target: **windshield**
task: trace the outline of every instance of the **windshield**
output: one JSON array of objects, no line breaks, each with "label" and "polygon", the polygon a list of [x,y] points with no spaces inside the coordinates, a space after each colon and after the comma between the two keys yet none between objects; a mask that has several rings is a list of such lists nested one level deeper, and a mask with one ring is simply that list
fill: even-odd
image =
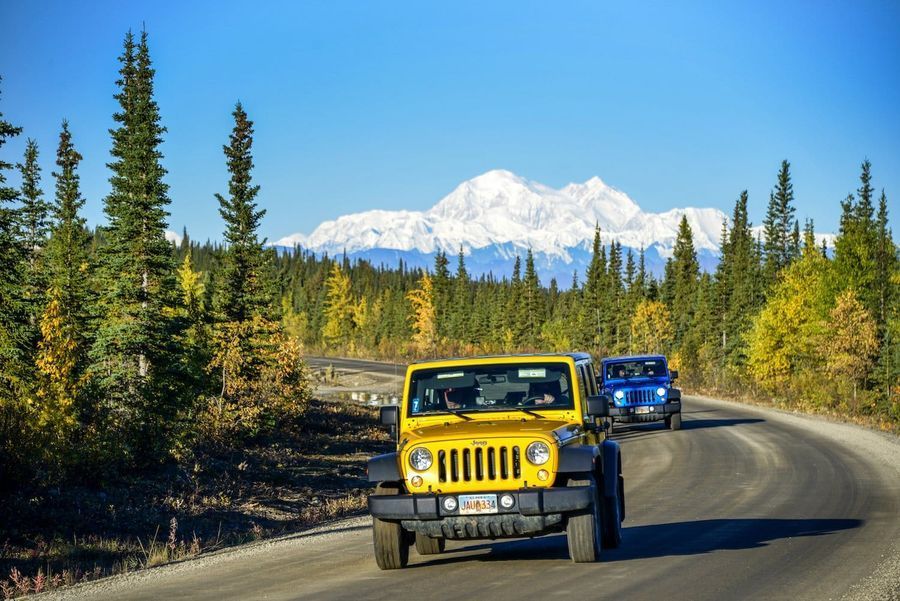
[{"label": "windshield", "polygon": [[569,366],[562,363],[535,363],[529,364],[471,366],[439,369],[425,369],[414,372],[409,393],[408,416],[442,413],[514,410],[573,409]]},{"label": "windshield", "polygon": [[647,359],[643,360],[639,360],[611,363],[606,364],[605,371],[605,380],[641,378],[652,378],[667,377],[667,371],[665,362],[661,359]]}]

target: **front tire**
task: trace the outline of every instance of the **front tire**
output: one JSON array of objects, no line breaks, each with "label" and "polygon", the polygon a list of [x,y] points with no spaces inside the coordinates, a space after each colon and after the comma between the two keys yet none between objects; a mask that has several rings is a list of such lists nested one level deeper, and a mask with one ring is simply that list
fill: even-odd
[{"label": "front tire", "polygon": [[[373,534],[374,552],[376,563],[380,569],[384,570],[404,568],[408,564],[409,554],[409,544],[407,536],[401,525],[397,522],[382,520],[373,516]],[[374,495],[399,495],[399,485],[381,483],[376,486]]]},{"label": "front tire", "polygon": [[586,563],[598,561],[600,555],[602,534],[601,529],[600,500],[597,494],[597,484],[592,475],[584,479],[573,479],[568,481],[567,486],[591,486],[593,491],[592,497],[593,501],[590,507],[578,513],[569,516],[566,529],[569,555],[574,563]]},{"label": "front tire", "polygon": [[677,412],[669,415],[665,419],[665,423],[668,428],[672,430],[681,430],[681,413]]},{"label": "front tire", "polygon": [[622,530],[621,526],[624,515],[624,491],[623,487],[624,481],[620,473],[617,478],[618,480],[616,495],[612,497],[603,496],[602,535],[602,546],[605,548],[617,548],[621,545],[622,537]]},{"label": "front tire", "polygon": [[434,555],[442,553],[445,547],[445,538],[435,538],[416,532],[415,535],[415,544],[416,550],[419,555]]}]

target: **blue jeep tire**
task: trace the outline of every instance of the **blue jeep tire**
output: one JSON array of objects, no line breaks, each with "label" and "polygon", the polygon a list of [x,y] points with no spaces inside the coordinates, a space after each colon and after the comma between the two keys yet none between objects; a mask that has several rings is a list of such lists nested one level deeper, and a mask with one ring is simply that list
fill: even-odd
[{"label": "blue jeep tire", "polygon": [[680,411],[666,416],[665,420],[665,424],[669,429],[674,430],[680,430],[682,424],[681,415]]}]

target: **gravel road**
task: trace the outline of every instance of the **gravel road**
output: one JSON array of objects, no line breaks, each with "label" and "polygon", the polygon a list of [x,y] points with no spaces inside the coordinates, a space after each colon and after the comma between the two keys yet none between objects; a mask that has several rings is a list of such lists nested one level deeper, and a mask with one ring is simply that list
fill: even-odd
[{"label": "gravel road", "polygon": [[[75,587],[45,596],[54,599],[130,600],[187,599],[222,601],[233,599],[392,599],[404,598],[520,600],[569,598],[626,599],[900,599],[900,440],[853,425],[710,399],[686,396],[683,430],[672,433],[655,424],[615,431],[614,437],[622,443],[627,506],[623,545],[617,550],[604,551],[600,563],[575,565],[568,560],[564,535],[511,541],[450,543],[445,554],[424,559],[413,552],[408,570],[379,572],[373,559],[369,516],[339,521],[311,531],[204,556],[194,560]],[[353,361],[335,367],[368,369]]]}]

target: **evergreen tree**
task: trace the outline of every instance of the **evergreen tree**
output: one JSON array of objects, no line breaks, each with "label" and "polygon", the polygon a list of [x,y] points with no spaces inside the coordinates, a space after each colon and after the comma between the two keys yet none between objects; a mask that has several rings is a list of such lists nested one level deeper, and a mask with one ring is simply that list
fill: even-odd
[{"label": "evergreen tree", "polygon": [[879,327],[882,332],[887,322],[888,311],[894,296],[900,294],[892,283],[892,277],[898,268],[897,250],[892,237],[892,232],[888,226],[888,217],[887,200],[884,190],[882,190],[876,219],[877,241],[875,252],[876,276],[875,274],[876,303],[874,316]]},{"label": "evergreen tree", "polygon": [[790,171],[790,163],[783,159],[775,190],[770,196],[769,204],[764,222],[765,254],[765,265],[764,274],[768,287],[773,284],[779,272],[787,266],[794,257],[794,247],[792,243],[793,228],[795,224],[793,203],[794,197]]},{"label": "evergreen tree", "polygon": [[37,319],[41,312],[47,285],[46,273],[41,264],[41,254],[48,241],[50,204],[45,199],[40,185],[41,169],[38,163],[39,153],[37,143],[32,139],[27,139],[23,163],[19,165],[22,180],[20,197],[21,201],[20,214],[22,241],[26,255],[26,262],[24,270],[23,293],[30,324],[35,336]]},{"label": "evergreen tree", "polygon": [[39,396],[41,425],[53,432],[57,443],[64,443],[70,429],[75,425],[79,400],[83,386],[89,330],[88,249],[90,239],[85,227],[85,220],[79,213],[85,202],[81,195],[77,170],[82,157],[75,149],[67,122],[63,121],[58,146],[56,162],[58,170],[52,174],[56,180],[56,188],[52,234],[46,247],[45,262],[49,284],[48,303],[41,316],[40,323],[41,338],[37,358],[40,381]]},{"label": "evergreen tree", "polygon": [[671,300],[669,304],[675,331],[675,343],[679,345],[687,333],[693,321],[699,276],[699,266],[693,244],[692,230],[685,216],[681,219],[671,261],[667,266],[667,278],[666,285],[671,287]]},{"label": "evergreen tree", "polygon": [[722,349],[732,365],[742,365],[744,348],[743,335],[749,324],[747,317],[755,312],[761,302],[758,278],[759,262],[756,251],[756,245],[748,215],[748,191],[743,191],[736,202],[731,221],[731,228],[723,239],[722,246],[722,256],[715,275],[718,313],[716,318],[718,322],[718,330]]},{"label": "evergreen tree", "polygon": [[622,263],[621,244],[616,240],[610,247],[608,270],[606,276],[604,319],[604,329],[607,348],[611,354],[620,354],[624,349],[625,331],[628,327],[628,316],[623,314],[624,302],[624,289],[622,281]]},{"label": "evergreen tree", "polygon": [[604,298],[606,294],[606,277],[607,267],[605,251],[601,241],[601,231],[599,225],[596,225],[592,248],[592,256],[587,270],[586,277],[582,293],[583,297],[581,321],[583,325],[580,329],[584,337],[580,342],[585,347],[593,351],[599,351],[601,344],[601,335],[604,316]]},{"label": "evergreen tree", "polygon": [[539,344],[541,330],[545,317],[545,311],[543,294],[536,270],[532,251],[529,249],[526,256],[526,264],[524,278],[522,282],[522,294],[519,315],[519,319],[522,329],[522,336],[520,343],[531,349],[536,349]]},{"label": "evergreen tree", "polygon": [[[6,185],[5,171],[13,168],[13,165],[0,159],[0,400],[11,393],[11,389],[21,385],[24,352],[27,347],[27,314],[23,305],[21,291],[25,253],[20,237],[18,211],[10,205],[18,199],[18,192],[13,188]],[[9,139],[20,134],[21,129],[4,120],[0,111],[0,150]]]},{"label": "evergreen tree", "polygon": [[450,313],[450,337],[455,341],[462,343],[469,343],[471,304],[470,283],[468,273],[465,266],[464,251],[461,247],[459,252],[457,270],[453,282],[452,301]]},{"label": "evergreen tree", "polygon": [[178,409],[183,402],[178,349],[174,347],[178,334],[178,322],[172,316],[175,286],[172,248],[165,238],[168,199],[159,147],[165,132],[153,94],[154,75],[145,31],[137,43],[130,31],[125,38],[116,98],[121,108],[113,117],[118,127],[112,130],[111,192],[103,202],[109,225],[101,230],[106,244],[100,248],[97,288],[100,293],[97,309],[100,318],[95,341],[90,351],[91,369],[108,409],[107,414],[111,421],[103,431],[121,441],[120,448],[126,461],[151,461],[165,453],[178,424]]},{"label": "evergreen tree", "polygon": [[879,292],[880,287],[876,281],[878,272],[877,255],[879,244],[879,234],[878,227],[874,219],[874,207],[872,201],[873,189],[871,185],[871,164],[865,160],[861,167],[860,184],[856,199],[850,194],[841,204],[842,211],[839,234],[835,240],[832,287],[835,294],[851,288],[855,290],[859,299],[872,316],[881,316]]},{"label": "evergreen tree", "polygon": [[226,225],[224,236],[227,245],[219,278],[217,307],[225,321],[241,322],[246,321],[256,315],[268,315],[271,311],[273,296],[269,259],[258,236],[259,225],[266,211],[258,208],[255,199],[261,187],[252,183],[252,168],[253,122],[249,120],[239,101],[233,110],[234,125],[228,145],[223,146],[230,178],[229,183],[229,194],[227,198],[220,194],[215,195],[220,207],[219,212]]},{"label": "evergreen tree", "polygon": [[449,331],[450,293],[451,291],[450,284],[449,261],[446,255],[442,250],[438,250],[435,256],[433,283],[434,306],[435,312],[435,324],[436,336],[439,338],[447,336]]}]

